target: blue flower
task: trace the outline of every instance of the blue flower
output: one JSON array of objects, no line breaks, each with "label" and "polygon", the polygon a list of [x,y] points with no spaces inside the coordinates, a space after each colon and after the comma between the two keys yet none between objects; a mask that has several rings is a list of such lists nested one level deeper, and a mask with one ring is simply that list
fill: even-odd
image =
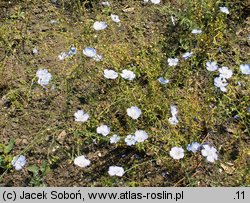
[{"label": "blue flower", "polygon": [[158,77],[158,81],[162,84],[165,85],[169,83],[169,80],[167,79],[162,78],[164,77],[160,77],[159,79]]},{"label": "blue flower", "polygon": [[184,59],[185,60],[186,60],[194,55],[193,54],[192,52],[187,52],[182,55],[182,56]]},{"label": "blue flower", "polygon": [[77,52],[75,47],[71,47],[69,52],[68,53],[69,56],[72,56],[76,54],[76,52]]},{"label": "blue flower", "polygon": [[229,14],[230,13],[228,8],[226,7],[219,7],[221,12],[227,14]]},{"label": "blue flower", "polygon": [[100,21],[97,21],[93,24],[93,28],[97,31],[106,29],[108,25],[104,22]]},{"label": "blue flower", "polygon": [[202,155],[207,158],[208,163],[209,162],[213,162],[217,160],[218,160],[218,156],[217,151],[215,148],[208,145],[203,145],[203,149],[201,151]]},{"label": "blue flower", "polygon": [[38,84],[39,84],[44,87],[45,86],[49,84],[49,82],[52,78],[51,72],[50,74],[47,69],[40,69],[36,72],[36,76],[38,77]]},{"label": "blue flower", "polygon": [[83,50],[83,54],[88,57],[93,58],[95,55],[96,57],[96,53],[97,54],[95,49],[91,47],[87,47]]},{"label": "blue flower", "polygon": [[241,64],[240,66],[240,70],[242,74],[244,74],[249,75],[250,73],[250,64]]},{"label": "blue flower", "polygon": [[193,151],[191,152],[196,153],[199,149],[200,151],[200,149],[202,145],[200,143],[196,142],[192,142],[191,144],[188,144],[187,149],[189,151]]},{"label": "blue flower", "polygon": [[26,163],[26,159],[25,156],[21,155],[19,156],[15,156],[12,160],[12,166],[15,167],[16,170],[20,170],[24,167]]}]

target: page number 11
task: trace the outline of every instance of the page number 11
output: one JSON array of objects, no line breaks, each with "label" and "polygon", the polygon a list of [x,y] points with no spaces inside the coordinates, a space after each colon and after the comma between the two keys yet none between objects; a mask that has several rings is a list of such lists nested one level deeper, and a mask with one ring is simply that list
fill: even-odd
[{"label": "page number 11", "polygon": [[239,199],[237,200],[241,199],[244,200],[245,198],[245,196],[244,191],[240,192],[241,191],[237,191],[236,194],[236,198],[233,199]]}]

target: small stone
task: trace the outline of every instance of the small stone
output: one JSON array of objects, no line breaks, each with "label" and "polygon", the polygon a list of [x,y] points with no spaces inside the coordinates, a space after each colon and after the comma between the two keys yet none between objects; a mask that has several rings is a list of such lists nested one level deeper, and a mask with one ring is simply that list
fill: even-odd
[{"label": "small stone", "polygon": [[27,139],[23,139],[22,142],[22,144],[27,145],[28,145],[28,140]]},{"label": "small stone", "polygon": [[58,135],[57,140],[60,144],[64,144],[63,143],[65,140],[67,134],[65,130],[64,130]]}]

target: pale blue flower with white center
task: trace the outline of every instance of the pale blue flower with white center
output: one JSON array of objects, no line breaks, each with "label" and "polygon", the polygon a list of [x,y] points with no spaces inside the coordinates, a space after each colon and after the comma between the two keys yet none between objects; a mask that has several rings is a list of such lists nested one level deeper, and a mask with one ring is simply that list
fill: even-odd
[{"label": "pale blue flower with white center", "polygon": [[135,79],[136,76],[134,72],[130,70],[124,69],[120,75],[121,75],[121,77],[127,80],[132,81],[134,79]]},{"label": "pale blue flower with white center", "polygon": [[249,75],[250,73],[250,64],[241,64],[240,66],[240,70],[242,74],[244,74]]},{"label": "pale blue flower with white center", "polygon": [[177,58],[168,58],[168,62],[169,66],[177,66],[178,65],[179,59]]},{"label": "pale blue flower with white center", "polygon": [[116,134],[114,134],[114,135],[110,137],[110,142],[111,144],[115,144],[122,138]]},{"label": "pale blue flower with white center", "polygon": [[206,69],[209,71],[214,71],[218,69],[218,66],[216,61],[208,61],[206,64]]},{"label": "pale blue flower with white center", "polygon": [[202,32],[202,30],[200,29],[193,29],[191,33],[194,34],[201,34]]},{"label": "pale blue flower with white center", "polygon": [[227,14],[229,14],[230,13],[228,7],[219,7],[221,12]]},{"label": "pale blue flower with white center", "polygon": [[169,153],[172,158],[176,160],[182,159],[184,156],[184,149],[181,147],[175,147],[171,148],[171,149],[170,153]]},{"label": "pale blue flower with white center", "polygon": [[118,73],[116,71],[109,69],[105,69],[104,72],[104,77],[108,79],[116,79],[118,77]]},{"label": "pale blue flower with white center", "polygon": [[19,156],[17,156],[13,157],[12,162],[12,166],[16,169],[14,170],[18,170],[18,171],[22,169],[25,165],[26,164],[26,160],[25,156],[21,155]]},{"label": "pale blue flower with white center", "polygon": [[207,158],[208,163],[209,162],[213,162],[212,163],[217,160],[218,160],[217,150],[215,148],[208,145],[203,145],[203,149],[201,151],[202,155]]},{"label": "pale blue flower with white center", "polygon": [[144,142],[147,138],[148,140],[148,134],[143,130],[136,130],[135,135],[135,141],[139,143],[142,142]]},{"label": "pale blue flower with white center", "polygon": [[223,92],[226,92],[227,91],[226,87],[228,84],[225,78],[221,77],[216,77],[214,80],[214,85],[219,88],[221,88],[219,89]]},{"label": "pale blue flower with white center", "polygon": [[102,134],[103,136],[107,136],[110,132],[110,128],[106,125],[102,125],[98,127],[97,128],[97,132],[98,134]]},{"label": "pale blue flower with white center", "polygon": [[121,22],[120,21],[119,16],[114,14],[111,14],[111,17],[112,21],[116,22],[117,23]]},{"label": "pale blue flower with white center", "polygon": [[96,50],[94,48],[90,47],[87,47],[83,49],[83,54],[88,57],[91,58],[95,57],[97,54]]},{"label": "pale blue flower with white center", "polygon": [[85,156],[81,155],[83,156],[79,156],[74,159],[74,163],[75,165],[80,167],[83,168],[84,168],[90,165],[91,161],[90,163],[90,160],[86,159]]},{"label": "pale blue flower with white center", "polygon": [[193,56],[193,52],[187,52],[182,55],[182,57],[185,59],[183,60],[187,60],[187,59],[192,57]]},{"label": "pale blue flower with white center", "polygon": [[135,145],[136,143],[135,136],[133,135],[127,135],[125,139],[126,144],[129,146]]},{"label": "pale blue flower with white center", "polygon": [[133,119],[135,120],[139,118],[142,112],[141,111],[137,106],[133,106],[127,109],[127,115]]},{"label": "pale blue flower with white center", "polygon": [[200,143],[196,142],[192,142],[191,144],[188,144],[187,149],[189,151],[193,151],[191,152],[196,153],[199,149],[200,151],[200,149],[202,145]]},{"label": "pale blue flower with white center", "polygon": [[233,71],[231,70],[227,67],[223,66],[222,68],[219,68],[220,77],[227,79],[231,78],[233,74]]},{"label": "pale blue flower with white center", "polygon": [[36,76],[39,78],[45,77],[48,73],[48,70],[46,69],[38,69],[36,73]]},{"label": "pale blue flower with white center", "polygon": [[49,73],[47,69],[40,69],[36,72],[36,76],[38,77],[38,84],[39,84],[44,87],[44,86],[48,85],[51,79],[52,79],[52,75]]},{"label": "pale blue flower with white center", "polygon": [[97,31],[106,29],[107,27],[108,26],[106,22],[98,21],[97,21],[93,24],[93,28]]},{"label": "pale blue flower with white center", "polygon": [[109,175],[111,176],[115,176],[122,177],[123,176],[125,172],[123,168],[118,166],[110,166],[108,172]]},{"label": "pale blue flower with white center", "polygon": [[167,79],[162,78],[164,77],[160,77],[159,79],[158,77],[158,81],[162,84],[165,85],[169,83],[169,80]]},{"label": "pale blue flower with white center", "polygon": [[75,115],[75,121],[78,122],[86,122],[89,118],[89,114],[84,112],[83,110],[77,110],[79,111],[75,112],[74,117]]}]

